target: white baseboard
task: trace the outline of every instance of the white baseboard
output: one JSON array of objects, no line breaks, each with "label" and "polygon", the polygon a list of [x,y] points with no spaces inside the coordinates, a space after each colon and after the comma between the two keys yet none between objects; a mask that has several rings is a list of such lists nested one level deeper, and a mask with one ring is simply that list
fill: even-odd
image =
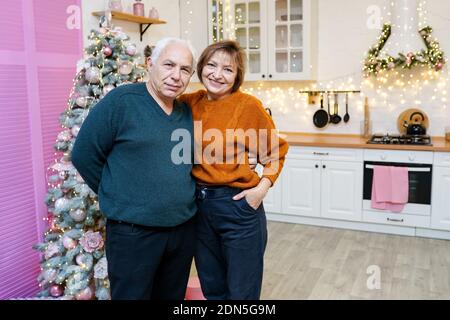
[{"label": "white baseboard", "polygon": [[416,236],[423,237],[441,239],[446,240],[450,240],[450,231],[439,230],[429,229],[416,228]]},{"label": "white baseboard", "polygon": [[325,218],[308,217],[275,213],[266,213],[267,219],[270,221],[274,221],[291,223],[311,225],[324,227],[328,227],[372,232],[411,236],[415,236],[440,239],[450,240],[450,232],[446,231],[411,227],[396,226],[381,224],[350,221],[336,220]]}]

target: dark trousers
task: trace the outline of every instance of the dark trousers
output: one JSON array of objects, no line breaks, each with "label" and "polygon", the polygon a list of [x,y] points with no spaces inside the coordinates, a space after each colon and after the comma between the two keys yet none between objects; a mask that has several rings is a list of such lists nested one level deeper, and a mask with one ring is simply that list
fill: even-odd
[{"label": "dark trousers", "polygon": [[108,220],[106,227],[106,245],[105,249],[108,263],[108,271],[111,289],[112,300],[122,299],[145,300],[151,299],[160,300],[180,300],[184,299],[192,261],[195,249],[195,222],[193,218],[181,225],[174,227],[148,227]]},{"label": "dark trousers", "polygon": [[231,198],[242,190],[228,187],[197,187],[197,202],[199,210],[197,217],[197,245],[195,257],[195,261],[203,293],[207,299],[216,300],[258,300],[260,296],[263,273],[263,258],[267,240],[267,230],[265,213],[262,203],[256,211],[247,202],[245,198],[236,201]]}]

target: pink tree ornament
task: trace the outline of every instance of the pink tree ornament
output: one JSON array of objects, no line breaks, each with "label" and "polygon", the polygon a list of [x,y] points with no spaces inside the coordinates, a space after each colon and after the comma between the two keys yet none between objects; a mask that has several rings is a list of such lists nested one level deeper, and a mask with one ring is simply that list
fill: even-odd
[{"label": "pink tree ornament", "polygon": [[49,291],[51,296],[54,297],[59,297],[63,295],[64,291],[63,287],[61,285],[55,284],[53,285],[51,285]]}]

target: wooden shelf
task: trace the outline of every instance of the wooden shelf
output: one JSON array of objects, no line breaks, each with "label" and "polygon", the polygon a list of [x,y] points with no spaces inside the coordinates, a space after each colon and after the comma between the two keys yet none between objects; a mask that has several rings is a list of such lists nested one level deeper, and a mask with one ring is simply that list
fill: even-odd
[{"label": "wooden shelf", "polygon": [[[153,19],[141,16],[138,16],[118,11],[111,11],[111,15],[114,19],[137,23],[140,25],[140,39],[142,42],[142,37],[143,35],[147,30],[150,25],[155,24],[166,24],[166,21],[157,19]],[[92,13],[95,16],[99,17],[104,16],[104,11],[97,11]]]},{"label": "wooden shelf", "polygon": [[299,91],[299,93],[306,93],[315,95],[321,93],[332,93],[330,94],[337,93],[359,93],[362,91],[358,90],[321,90],[307,90],[305,91]]},{"label": "wooden shelf", "polygon": [[320,94],[332,94],[347,93],[345,94],[352,93],[359,93],[362,91],[358,90],[311,90],[302,91],[304,90],[300,91],[299,92],[299,93],[304,94],[308,94],[308,103],[311,104],[315,104],[316,102],[315,97],[316,97]]}]

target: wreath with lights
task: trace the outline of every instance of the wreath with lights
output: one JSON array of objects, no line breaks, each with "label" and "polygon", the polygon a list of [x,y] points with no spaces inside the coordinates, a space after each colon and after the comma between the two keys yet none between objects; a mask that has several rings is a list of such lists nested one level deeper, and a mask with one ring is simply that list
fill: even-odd
[{"label": "wreath with lights", "polygon": [[440,48],[439,43],[431,37],[432,29],[429,25],[419,30],[419,33],[425,44],[426,48],[416,53],[410,52],[405,55],[401,52],[397,58],[390,56],[384,59],[377,58],[391,34],[391,25],[387,23],[383,25],[382,32],[377,43],[369,50],[365,60],[363,69],[365,76],[375,76],[380,72],[386,70],[391,70],[398,67],[410,69],[415,66],[427,66],[431,69],[438,71],[442,70],[445,63],[444,53]]}]

